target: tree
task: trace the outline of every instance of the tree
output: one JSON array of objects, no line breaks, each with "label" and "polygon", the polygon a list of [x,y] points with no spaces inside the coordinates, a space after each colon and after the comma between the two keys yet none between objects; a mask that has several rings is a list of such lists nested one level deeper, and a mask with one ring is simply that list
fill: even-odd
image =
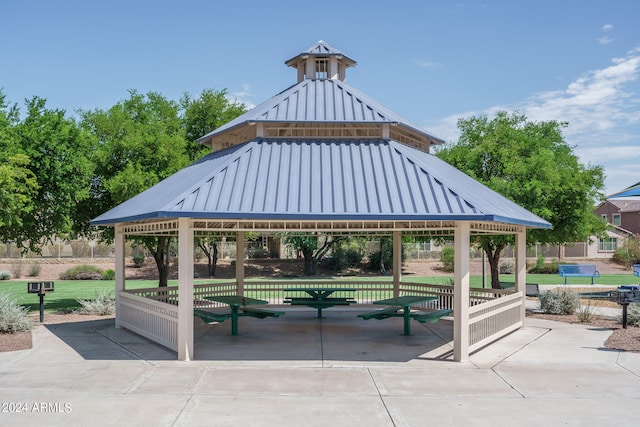
[{"label": "tree", "polygon": [[[131,90],[129,98],[116,104],[108,110],[98,110],[81,112],[84,127],[95,136],[94,161],[96,167],[95,178],[91,181],[90,200],[84,206],[84,215],[82,223],[86,225],[90,219],[138,194],[186,166],[189,161],[184,129],[179,113],[179,105],[154,91],[143,95]],[[167,286],[170,263],[171,236],[137,238],[136,240],[147,248],[155,260],[159,275],[159,286]]]},{"label": "tree", "polygon": [[304,275],[308,276],[312,276],[316,274],[318,261],[331,249],[334,244],[346,239],[346,236],[332,236],[321,234],[287,234],[284,239],[284,243],[301,252],[304,259]]},{"label": "tree", "polygon": [[29,249],[38,253],[41,244],[55,236],[66,237],[71,233],[74,213],[77,205],[88,197],[87,184],[92,174],[92,165],[88,158],[90,151],[90,136],[82,130],[74,120],[66,118],[64,110],[54,110],[46,108],[46,100],[36,97],[26,101],[27,112],[24,120],[19,120],[19,111],[16,106],[8,109],[3,96],[0,92],[0,161],[2,165],[0,175],[2,212],[0,222],[0,237],[7,241],[13,240],[23,251]]},{"label": "tree", "polygon": [[[605,224],[595,215],[594,204],[603,197],[604,177],[602,166],[582,165],[570,146],[564,141],[562,130],[568,124],[555,121],[531,122],[523,115],[516,113],[499,112],[491,121],[485,116],[459,120],[458,125],[461,131],[459,141],[438,151],[437,156],[499,193],[551,223],[553,227],[548,230],[536,229],[528,230],[526,243],[559,244],[584,240],[593,235],[600,235],[604,230]],[[491,268],[492,288],[499,288],[499,260],[502,249],[513,241],[513,236],[485,236],[477,239],[486,254]]]},{"label": "tree", "polygon": [[183,112],[183,117],[186,137],[189,142],[188,149],[190,159],[195,160],[208,153],[209,147],[195,143],[196,140],[237,117],[246,112],[246,107],[244,104],[229,101],[227,89],[218,91],[210,89],[205,89],[197,98],[193,99],[186,93],[180,101]]}]

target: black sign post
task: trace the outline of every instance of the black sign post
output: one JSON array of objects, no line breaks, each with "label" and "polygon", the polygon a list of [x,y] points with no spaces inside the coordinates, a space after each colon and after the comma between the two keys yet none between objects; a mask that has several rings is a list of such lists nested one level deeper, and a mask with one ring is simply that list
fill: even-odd
[{"label": "black sign post", "polygon": [[28,282],[28,293],[37,293],[39,296],[40,321],[40,323],[44,322],[44,295],[48,292],[54,292],[54,282]]}]

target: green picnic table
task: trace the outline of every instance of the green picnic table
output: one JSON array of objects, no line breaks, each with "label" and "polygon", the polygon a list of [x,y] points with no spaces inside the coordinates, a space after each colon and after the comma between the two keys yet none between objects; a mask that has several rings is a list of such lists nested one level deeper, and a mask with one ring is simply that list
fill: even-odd
[{"label": "green picnic table", "polygon": [[[411,306],[438,299],[434,296],[408,295],[398,297],[375,301],[372,304],[390,306],[389,308],[375,311],[371,313],[365,313],[358,316],[368,320],[372,318],[381,319],[391,317],[398,317],[402,316],[404,320],[404,335],[410,335]],[[426,316],[433,317],[428,314],[413,316],[413,318],[419,321],[427,318]],[[401,309],[403,310],[402,314],[396,312]]]},{"label": "green picnic table", "polygon": [[336,297],[331,295],[337,292],[355,292],[356,288],[340,288],[318,287],[306,287],[304,288],[285,288],[284,291],[294,293],[306,293],[308,297],[299,297],[293,296],[284,298],[284,302],[293,305],[305,305],[317,309],[317,317],[322,318],[322,309],[338,305],[349,305],[357,302],[351,297]]},{"label": "green picnic table", "polygon": [[[223,317],[230,317],[232,322],[232,335],[238,335],[238,316],[250,316],[259,318],[272,317],[278,317],[284,313],[282,312],[266,310],[248,307],[246,306],[268,304],[268,301],[243,296],[235,295],[223,295],[221,296],[210,296],[204,297],[204,299],[229,305],[231,312],[222,314]],[[242,312],[238,311],[242,307]]]}]

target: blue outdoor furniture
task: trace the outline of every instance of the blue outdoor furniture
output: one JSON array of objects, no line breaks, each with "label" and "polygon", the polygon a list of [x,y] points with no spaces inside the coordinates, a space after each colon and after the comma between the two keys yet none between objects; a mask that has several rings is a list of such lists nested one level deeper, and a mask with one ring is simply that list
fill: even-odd
[{"label": "blue outdoor furniture", "polygon": [[568,277],[591,277],[591,284],[594,285],[594,277],[600,277],[600,273],[596,269],[596,264],[560,264],[558,267],[558,274],[564,278],[564,283],[566,286]]},{"label": "blue outdoor furniture", "polygon": [[636,276],[640,277],[640,264],[634,264],[633,267],[633,272],[634,276]]}]

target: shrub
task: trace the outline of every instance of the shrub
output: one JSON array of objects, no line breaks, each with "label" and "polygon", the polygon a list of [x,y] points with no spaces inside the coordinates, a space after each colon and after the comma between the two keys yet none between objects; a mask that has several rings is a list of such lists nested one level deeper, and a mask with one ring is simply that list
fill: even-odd
[{"label": "shrub", "polygon": [[581,305],[576,314],[577,314],[578,320],[583,323],[587,323],[594,319],[594,313],[593,308],[591,305],[591,301],[589,298],[587,306]]},{"label": "shrub", "polygon": [[454,272],[454,248],[451,246],[443,246],[440,259],[443,265],[441,269],[447,272]]},{"label": "shrub", "polygon": [[134,264],[135,269],[136,268],[140,268],[144,265],[145,259],[144,255],[138,254],[132,256]]},{"label": "shrub", "polygon": [[545,263],[543,258],[541,262],[539,257],[536,263],[536,265],[528,270],[529,273],[540,274],[558,274],[558,269],[559,261],[552,261]]},{"label": "shrub", "polygon": [[99,268],[94,266],[88,265],[78,265],[71,268],[60,274],[60,280],[98,280],[102,279],[103,271]]},{"label": "shrub", "polygon": [[0,293],[0,332],[5,333],[13,333],[25,331],[29,331],[33,328],[33,324],[28,317],[28,308],[19,305],[16,300],[7,293]]},{"label": "shrub", "polygon": [[500,262],[499,267],[499,274],[514,274],[515,270],[515,264],[514,262],[509,260],[510,261],[504,261]]},{"label": "shrub", "polygon": [[40,274],[41,270],[41,265],[37,263],[31,263],[33,264],[29,264],[28,272],[28,276],[33,277],[37,276]]},{"label": "shrub", "polygon": [[362,259],[362,255],[359,251],[352,249],[345,249],[339,248],[333,252],[331,257],[328,257],[322,260],[322,264],[328,268],[335,271],[342,271],[347,268],[357,267],[360,263]]},{"label": "shrub", "polygon": [[12,273],[7,270],[4,270],[0,271],[0,280],[7,280],[11,279],[12,275],[10,274]]},{"label": "shrub", "polygon": [[115,299],[113,298],[111,293],[105,290],[96,291],[95,298],[87,300],[79,299],[76,300],[82,307],[76,311],[80,314],[97,315],[112,315],[115,311]]},{"label": "shrub", "polygon": [[640,326],[640,303],[632,303],[628,305],[627,318],[627,323],[630,325]]},{"label": "shrub", "polygon": [[635,236],[628,239],[622,247],[616,249],[612,258],[615,263],[629,267],[634,264],[640,262],[640,243],[637,237]]},{"label": "shrub", "polygon": [[562,290],[558,291],[548,291],[542,292],[539,296],[540,305],[542,310],[551,314],[563,314],[565,315],[574,314],[579,307],[580,303],[578,294],[567,290]]},{"label": "shrub", "polygon": [[23,272],[23,266],[22,262],[19,261],[11,264],[11,270],[13,277],[17,279],[21,277]]},{"label": "shrub", "polygon": [[104,271],[102,275],[102,280],[114,280],[115,278],[115,271],[112,269],[108,269]]}]

